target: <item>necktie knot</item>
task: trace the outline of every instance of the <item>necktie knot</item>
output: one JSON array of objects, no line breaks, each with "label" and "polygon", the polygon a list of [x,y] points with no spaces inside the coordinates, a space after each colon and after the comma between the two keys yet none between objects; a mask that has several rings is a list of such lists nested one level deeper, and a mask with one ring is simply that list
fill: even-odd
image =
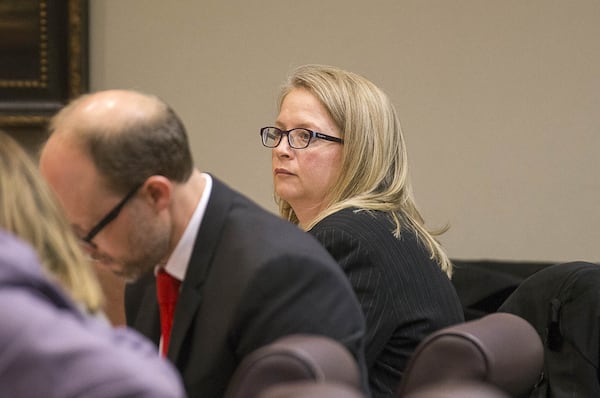
[{"label": "necktie knot", "polygon": [[156,278],[157,298],[159,306],[162,341],[162,355],[166,356],[168,349],[169,340],[172,326],[175,309],[179,293],[179,289],[181,282],[162,269],[157,272]]}]

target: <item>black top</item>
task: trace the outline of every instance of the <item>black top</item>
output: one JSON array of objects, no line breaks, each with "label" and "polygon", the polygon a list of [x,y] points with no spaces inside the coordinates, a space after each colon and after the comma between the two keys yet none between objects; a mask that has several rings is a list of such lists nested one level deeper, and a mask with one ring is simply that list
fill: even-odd
[{"label": "black top", "polygon": [[366,345],[366,356],[371,391],[374,397],[390,396],[395,393],[411,354],[422,339],[436,330],[464,320],[461,304],[452,283],[436,262],[430,259],[430,253],[418,242],[416,234],[404,228],[399,240],[393,235],[394,225],[386,213],[374,211],[354,211],[357,209],[344,209],[323,219],[310,231],[325,247],[339,263],[348,276],[362,307],[367,322]]}]

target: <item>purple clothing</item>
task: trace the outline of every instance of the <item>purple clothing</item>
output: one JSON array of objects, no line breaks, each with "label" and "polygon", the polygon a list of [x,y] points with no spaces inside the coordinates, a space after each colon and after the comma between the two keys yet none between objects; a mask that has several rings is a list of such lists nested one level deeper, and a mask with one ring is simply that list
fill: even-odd
[{"label": "purple clothing", "polygon": [[185,396],[179,375],[167,361],[159,357],[154,346],[134,331],[126,328],[113,328],[96,319],[83,315],[62,292],[44,277],[38,260],[32,249],[12,236],[0,231],[0,391],[3,397],[57,397],[115,398],[119,397],[162,398]]}]

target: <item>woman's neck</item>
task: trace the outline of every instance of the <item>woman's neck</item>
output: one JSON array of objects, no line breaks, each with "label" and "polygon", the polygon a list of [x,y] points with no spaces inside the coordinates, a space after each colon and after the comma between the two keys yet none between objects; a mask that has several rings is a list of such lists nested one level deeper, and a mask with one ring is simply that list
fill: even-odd
[{"label": "woman's neck", "polygon": [[306,230],[318,217],[327,207],[322,203],[317,204],[305,205],[300,204],[292,205],[290,204],[295,214],[298,219],[298,225],[301,229]]}]

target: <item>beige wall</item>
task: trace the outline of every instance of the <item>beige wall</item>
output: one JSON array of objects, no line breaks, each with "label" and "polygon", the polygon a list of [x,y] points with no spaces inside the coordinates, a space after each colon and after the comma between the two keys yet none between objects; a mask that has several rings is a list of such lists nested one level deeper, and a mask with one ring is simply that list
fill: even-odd
[{"label": "beige wall", "polygon": [[550,0],[381,0],[301,0],[235,1],[91,0],[91,89],[132,88],[160,95],[176,109],[188,127],[198,168],[214,173],[270,210],[275,211],[271,194],[270,155],[259,143],[258,128],[274,121],[276,89],[293,66],[305,63],[333,64],[363,74],[382,87],[397,105],[407,140],[417,201],[430,226],[452,225],[442,240],[452,257],[559,261],[578,259],[600,261],[600,2],[593,0],[556,1]]}]

